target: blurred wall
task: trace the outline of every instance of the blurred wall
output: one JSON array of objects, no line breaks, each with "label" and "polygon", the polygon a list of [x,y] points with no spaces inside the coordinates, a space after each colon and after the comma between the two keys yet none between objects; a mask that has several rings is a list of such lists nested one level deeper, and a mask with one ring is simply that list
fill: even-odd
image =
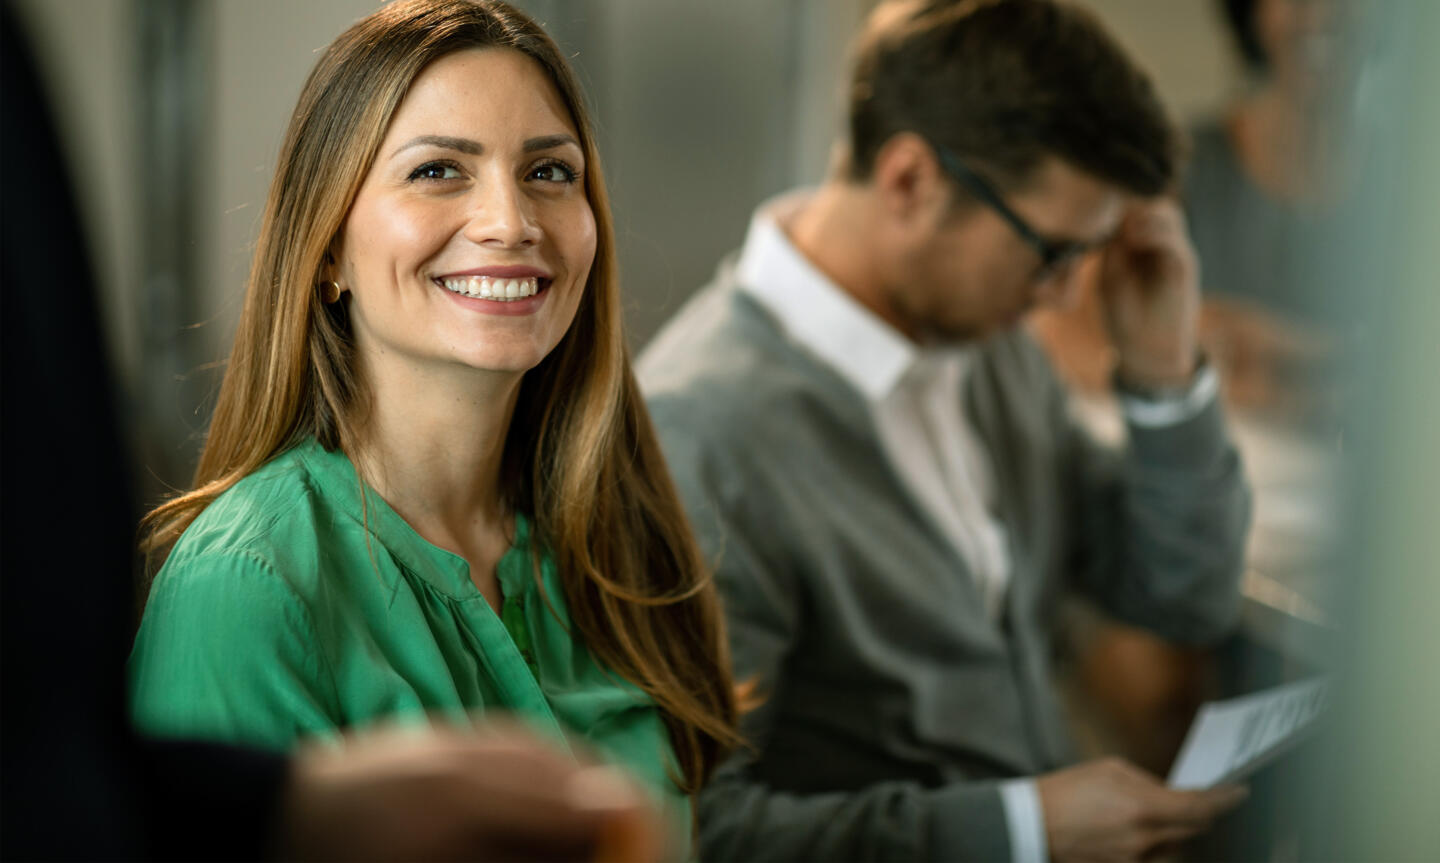
[{"label": "blurred wall", "polygon": [[556,36],[572,50],[595,107],[605,165],[615,207],[627,322],[632,346],[639,347],[697,286],[708,280],[720,256],[739,245],[753,205],[795,184],[816,181],[823,171],[835,114],[835,81],[842,63],[846,39],[869,7],[868,0],[827,0],[777,3],[772,0],[735,0],[722,4],[687,4],[656,0],[603,0],[566,6],[588,10],[582,19],[550,18]]},{"label": "blurred wall", "polygon": [[[111,350],[122,380],[133,380],[138,371],[139,260],[133,230],[141,179],[132,168],[137,159],[136,124],[132,109],[136,101],[136,22],[132,6],[123,0],[69,0],[63,4],[38,0],[17,0],[13,4],[19,21],[31,37],[65,149],[95,266],[102,283],[98,292]],[[49,170],[53,166],[9,166],[13,170]],[[63,272],[57,270],[57,288],[63,283]]]},{"label": "blurred wall", "polygon": [[1120,42],[1153,76],[1162,98],[1177,119],[1188,122],[1216,110],[1241,88],[1243,72],[1216,0],[1087,0],[1086,5],[1093,9],[1110,28]]},{"label": "blurred wall", "polygon": [[206,341],[214,358],[227,350],[243,296],[243,289],[270,182],[285,129],[304,82],[323,49],[347,26],[377,8],[374,0],[202,0],[211,7],[211,27],[216,35],[210,86],[212,95],[200,194],[202,216],[196,239],[202,246],[199,292],[204,296],[197,321],[211,331]]},{"label": "blurred wall", "polygon": [[[206,417],[206,396],[219,378],[210,365],[226,355],[269,181],[286,121],[317,52],[350,23],[375,8],[375,0],[15,0],[32,33],[57,102],[103,279],[104,311],[148,472],[164,483],[184,485]],[[519,4],[544,23],[571,57],[593,104],[615,209],[630,342],[637,349],[741,241],[752,208],[767,196],[821,178],[839,119],[839,83],[849,39],[874,0],[731,0],[725,3],[678,3],[671,0],[521,0]],[[1216,108],[1239,79],[1211,0],[1093,0],[1090,4],[1154,74],[1162,96],[1180,118]],[[153,178],[156,134],[140,117],[143,28],[154,27],[156,6],[190,12],[202,49],[195,54],[200,127],[184,149],[192,163],[186,181]],[[157,360],[141,334],[156,312],[144,286],[155,264],[141,260],[147,231],[181,232],[185,324],[194,325],[170,356]],[[157,193],[185,200],[185,224],[146,229]]]}]

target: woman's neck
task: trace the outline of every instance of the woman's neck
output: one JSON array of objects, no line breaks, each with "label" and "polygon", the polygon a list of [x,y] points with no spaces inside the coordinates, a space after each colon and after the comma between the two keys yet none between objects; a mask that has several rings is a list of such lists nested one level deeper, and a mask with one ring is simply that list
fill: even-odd
[{"label": "woman's neck", "polygon": [[481,371],[459,367],[405,368],[366,369],[372,407],[356,452],[351,454],[367,482],[427,541],[465,557],[471,563],[472,577],[487,595],[485,580],[493,581],[493,567],[512,535],[512,514],[505,510],[500,487],[502,459],[523,373]]}]

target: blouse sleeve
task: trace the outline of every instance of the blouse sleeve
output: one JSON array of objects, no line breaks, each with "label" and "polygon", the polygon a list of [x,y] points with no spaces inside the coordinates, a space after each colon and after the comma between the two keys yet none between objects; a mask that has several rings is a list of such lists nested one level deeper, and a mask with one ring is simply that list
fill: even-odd
[{"label": "blouse sleeve", "polygon": [[262,557],[233,552],[170,562],[159,574],[150,594],[129,662],[132,715],[139,730],[152,735],[209,740],[285,749],[303,737],[335,735],[339,708],[332,676],[309,609],[288,583]]}]

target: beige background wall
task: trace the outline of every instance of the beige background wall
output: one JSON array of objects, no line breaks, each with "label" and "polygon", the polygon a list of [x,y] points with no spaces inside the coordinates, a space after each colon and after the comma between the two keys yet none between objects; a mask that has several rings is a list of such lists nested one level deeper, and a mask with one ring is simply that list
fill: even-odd
[{"label": "beige background wall", "polygon": [[1137,57],[1152,74],[1164,100],[1177,117],[1192,118],[1218,109],[1225,99],[1240,89],[1242,72],[1218,7],[1218,0],[1090,0],[1087,4],[1109,25],[1121,43]]},{"label": "beige background wall", "polygon": [[355,20],[370,13],[378,4],[372,0],[207,0],[213,7],[216,38],[212,89],[214,114],[207,146],[205,182],[202,192],[204,218],[195,238],[202,246],[203,325],[214,330],[211,342],[219,351],[229,340],[242,296],[243,286],[283,134],[302,85],[324,47]]}]

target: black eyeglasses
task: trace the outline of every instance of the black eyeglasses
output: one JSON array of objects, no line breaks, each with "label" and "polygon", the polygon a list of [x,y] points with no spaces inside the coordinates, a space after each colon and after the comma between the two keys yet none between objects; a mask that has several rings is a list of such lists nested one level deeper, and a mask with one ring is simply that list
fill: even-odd
[{"label": "black eyeglasses", "polygon": [[979,199],[1004,219],[1028,245],[1032,247],[1041,260],[1041,267],[1036,275],[1036,279],[1042,279],[1057,271],[1066,264],[1094,248],[1097,244],[1088,242],[1051,240],[1041,235],[1003,201],[995,187],[964,164],[954,153],[939,145],[933,145],[942,167]]}]

